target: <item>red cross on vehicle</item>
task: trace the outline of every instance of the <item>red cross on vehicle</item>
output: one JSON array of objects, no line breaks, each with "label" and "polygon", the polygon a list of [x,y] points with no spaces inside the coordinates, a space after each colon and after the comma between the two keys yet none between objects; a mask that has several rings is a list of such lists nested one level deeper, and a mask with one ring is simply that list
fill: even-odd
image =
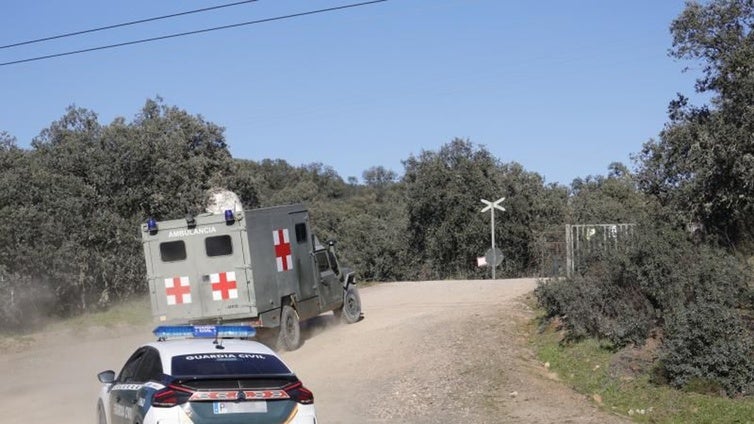
[{"label": "red cross on vehicle", "polygon": [[288,229],[280,229],[273,231],[273,239],[278,272],[286,271],[293,268],[292,264],[291,247],[290,245]]},{"label": "red cross on vehicle", "polygon": [[210,278],[213,300],[225,300],[238,298],[238,293],[235,272],[223,272],[215,274],[210,274]]},{"label": "red cross on vehicle", "polygon": [[168,305],[185,304],[191,303],[191,289],[188,277],[175,277],[164,279],[166,289],[167,303]]}]

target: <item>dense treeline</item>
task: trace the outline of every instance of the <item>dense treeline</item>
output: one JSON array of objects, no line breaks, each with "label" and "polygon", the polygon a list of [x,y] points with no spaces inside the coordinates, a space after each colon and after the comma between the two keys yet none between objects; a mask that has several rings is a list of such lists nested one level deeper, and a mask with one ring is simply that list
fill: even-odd
[{"label": "dense treeline", "polygon": [[[595,336],[616,349],[658,338],[661,346],[653,375],[656,381],[680,387],[707,387],[735,395],[754,391],[754,295],[746,260],[754,250],[754,69],[754,5],[748,0],[714,0],[705,5],[690,3],[671,27],[674,57],[700,61],[704,67],[696,89],[711,95],[711,105],[694,106],[682,95],[669,104],[669,121],[656,140],[647,141],[637,156],[635,173],[619,162],[609,166],[607,175],[578,178],[569,187],[545,183],[542,177],[514,162],[504,162],[469,140],[456,139],[404,159],[402,175],[378,165],[364,171],[361,179],[344,179],[325,164],[293,166],[281,160],[252,161],[232,158],[221,127],[157,99],[149,100],[131,122],[121,118],[103,126],[94,112],[73,107],[34,139],[30,149],[20,149],[12,136],[0,131],[0,329],[32,325],[40,318],[65,316],[99,308],[147,291],[139,228],[147,218],[168,219],[203,211],[209,188],[222,187],[235,191],[247,208],[302,202],[310,208],[314,228],[322,240],[337,239],[342,258],[356,269],[360,279],[372,281],[485,277],[489,269],[476,267],[476,259],[489,248],[489,215],[481,213],[481,199],[505,198],[506,212],[497,215],[495,236],[504,255],[498,277],[564,275],[565,224],[633,223],[629,237],[607,231],[598,247],[581,252],[572,276],[541,283],[536,294],[548,317],[562,323],[569,340]],[[586,247],[594,233],[586,232]]]},{"label": "dense treeline", "polygon": [[322,239],[337,239],[343,258],[357,269],[361,279],[373,281],[485,276],[485,270],[476,267],[476,259],[489,248],[488,217],[480,213],[482,198],[507,197],[505,219],[500,219],[496,234],[505,255],[501,276],[535,275],[541,263],[536,234],[563,221],[566,192],[565,187],[545,186],[542,178],[514,163],[501,163],[484,148],[466,140],[454,139],[436,151],[426,151],[406,159],[403,178],[379,165],[364,171],[361,185],[353,177],[346,182],[331,168],[320,163],[294,167],[281,160],[250,161],[231,158],[221,127],[157,99],[149,100],[130,123],[121,118],[103,126],[94,112],[72,107],[35,138],[29,150],[18,148],[10,134],[0,135],[0,214],[0,326],[32,325],[39,318],[64,316],[106,306],[147,290],[139,229],[148,217],[166,219],[203,212],[209,188],[224,187],[237,193],[247,208],[302,202],[310,208],[315,229]]},{"label": "dense treeline", "polygon": [[221,128],[178,109],[165,106],[150,100],[131,124],[119,119],[107,126],[100,125],[94,112],[70,107],[66,114],[34,139],[31,150],[21,150],[9,135],[3,133],[0,151],[0,217],[0,322],[7,326],[32,323],[36,319],[48,316],[60,316],[102,305],[144,291],[144,266],[139,254],[140,247],[139,233],[134,231],[146,216],[165,217],[202,207],[206,189],[232,174],[234,164],[223,139]]}]

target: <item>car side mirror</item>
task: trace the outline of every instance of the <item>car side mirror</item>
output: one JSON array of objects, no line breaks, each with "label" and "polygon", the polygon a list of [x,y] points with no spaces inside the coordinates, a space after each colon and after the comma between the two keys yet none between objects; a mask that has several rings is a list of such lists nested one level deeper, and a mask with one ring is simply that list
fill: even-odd
[{"label": "car side mirror", "polygon": [[115,380],[115,372],[111,370],[107,370],[107,371],[100,372],[97,376],[99,381],[102,383],[109,384],[114,382]]}]

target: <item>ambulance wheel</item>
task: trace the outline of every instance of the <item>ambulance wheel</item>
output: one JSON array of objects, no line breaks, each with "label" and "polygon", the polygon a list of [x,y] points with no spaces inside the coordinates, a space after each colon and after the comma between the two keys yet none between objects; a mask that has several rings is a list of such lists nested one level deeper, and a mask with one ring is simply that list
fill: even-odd
[{"label": "ambulance wheel", "polygon": [[277,344],[279,348],[289,351],[297,350],[301,344],[301,333],[299,317],[294,308],[289,305],[284,305],[282,309],[281,316],[280,325]]},{"label": "ambulance wheel", "polygon": [[360,297],[356,286],[350,285],[346,291],[344,298],[343,308],[337,311],[336,316],[340,316],[341,320],[346,323],[351,324],[358,322],[361,318],[361,306]]}]

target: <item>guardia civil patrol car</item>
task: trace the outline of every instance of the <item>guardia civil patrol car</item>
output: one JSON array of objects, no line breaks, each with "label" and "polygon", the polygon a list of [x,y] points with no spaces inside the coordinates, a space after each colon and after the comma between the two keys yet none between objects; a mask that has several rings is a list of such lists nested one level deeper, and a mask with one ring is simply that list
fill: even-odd
[{"label": "guardia civil patrol car", "polygon": [[162,326],[154,330],[158,340],[139,347],[126,362],[118,375],[112,369],[98,373],[98,379],[102,384],[97,405],[97,424],[205,424],[254,423],[265,424],[280,423],[317,424],[313,395],[282,360],[271,349],[260,343],[246,339],[254,336],[254,328],[249,326]]}]

